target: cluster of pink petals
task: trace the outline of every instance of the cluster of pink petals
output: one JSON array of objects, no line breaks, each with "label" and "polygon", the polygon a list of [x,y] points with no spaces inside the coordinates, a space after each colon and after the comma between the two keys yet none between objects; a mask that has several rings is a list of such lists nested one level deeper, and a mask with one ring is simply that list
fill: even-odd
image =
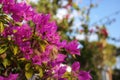
[{"label": "cluster of pink petals", "polygon": [[[11,40],[18,46],[21,52],[22,54],[23,52],[24,57],[26,60],[30,60],[34,63],[33,64],[41,66],[42,63],[46,63],[49,66],[51,66],[51,69],[46,71],[47,76],[51,76],[51,74],[54,74],[53,77],[59,80],[67,80],[64,78],[62,78],[63,75],[66,71],[66,67],[60,67],[60,64],[64,62],[66,57],[67,57],[66,55],[62,54],[60,50],[63,48],[67,51],[66,52],[71,54],[71,55],[75,54],[76,55],[80,55],[80,50],[78,49],[78,45],[79,45],[77,41],[65,42],[67,41],[61,41],[59,34],[57,32],[57,24],[56,26],[55,22],[49,22],[50,16],[49,14],[40,14],[36,12],[35,11],[30,5],[28,5],[24,2],[18,3],[14,1],[16,0],[0,0],[0,4],[2,4],[3,10],[5,14],[11,15],[12,19],[16,22],[21,22],[26,21],[26,23],[25,23],[20,26],[16,26],[11,24],[10,22],[8,26],[7,26],[2,34],[5,38],[11,36]],[[35,30],[35,35],[36,35],[41,38],[39,39],[45,40],[49,43],[45,46],[45,51],[41,52],[39,52],[39,55],[32,55],[34,54],[34,50],[31,45],[32,44],[32,40],[31,39]],[[88,72],[83,71],[77,72],[78,71],[80,67],[78,62],[77,62],[72,65],[72,71],[75,76],[79,78],[79,80],[90,80],[91,78]],[[17,75],[10,74],[7,78],[5,77],[0,76],[0,80],[16,80]],[[35,25],[35,29],[31,27],[27,24],[27,21],[32,21]],[[55,58],[52,58],[51,55],[52,51]],[[54,49],[58,50],[56,51],[58,52],[54,52]],[[55,54],[56,53],[58,54]]]},{"label": "cluster of pink petals", "polygon": [[78,80],[88,80],[92,79],[92,76],[91,78],[90,73],[85,71],[79,70],[80,68],[80,63],[78,62],[74,62],[72,65],[72,72],[74,76],[78,78]]},{"label": "cluster of pink petals", "polygon": [[0,76],[0,80],[17,80],[18,74],[12,74],[10,73],[8,77],[6,77]]}]

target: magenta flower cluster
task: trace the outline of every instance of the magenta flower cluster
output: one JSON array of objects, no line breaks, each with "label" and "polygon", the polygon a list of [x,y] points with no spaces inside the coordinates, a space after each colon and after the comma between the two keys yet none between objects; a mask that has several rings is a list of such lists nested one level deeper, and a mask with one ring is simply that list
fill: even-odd
[{"label": "magenta flower cluster", "polygon": [[[21,54],[23,58],[28,61],[31,61],[33,65],[36,65],[41,66],[44,64],[49,67],[44,69],[44,73],[43,77],[44,79],[50,77],[56,80],[67,80],[67,78],[63,76],[67,71],[67,66],[63,63],[65,62],[65,58],[67,58],[67,55],[80,55],[80,51],[78,47],[79,43],[75,40],[70,42],[68,42],[65,40],[61,40],[60,36],[57,32],[57,26],[55,22],[51,22],[50,19],[50,15],[48,14],[37,13],[30,5],[28,5],[24,2],[18,3],[14,0],[0,0],[0,4],[2,4],[2,9],[4,13],[10,16],[11,16],[12,20],[17,23],[19,22],[22,24],[20,25],[16,25],[10,22],[9,23],[5,28],[3,32],[2,31],[2,36],[7,39],[10,38],[10,40],[14,42],[15,45],[19,47],[19,54]],[[71,67],[71,72],[70,72],[72,76],[79,80],[90,80],[91,78],[89,72],[84,71],[80,70],[80,66],[79,62],[74,62]],[[17,80],[20,74],[19,73],[15,74],[10,73],[8,77],[6,77],[0,76],[0,80]],[[34,25],[35,26],[30,26],[28,23],[31,21]],[[66,53],[67,54],[63,53],[62,52],[63,49]],[[65,66],[61,66],[62,63]]]}]

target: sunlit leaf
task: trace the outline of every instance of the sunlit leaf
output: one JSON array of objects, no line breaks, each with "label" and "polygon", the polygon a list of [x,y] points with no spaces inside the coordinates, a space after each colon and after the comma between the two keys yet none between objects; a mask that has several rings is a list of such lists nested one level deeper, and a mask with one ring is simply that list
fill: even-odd
[{"label": "sunlit leaf", "polygon": [[10,61],[8,59],[4,59],[2,63],[4,66],[5,67],[9,66],[10,65]]},{"label": "sunlit leaf", "polygon": [[46,45],[42,44],[40,46],[41,51],[44,52],[45,50],[45,46]]},{"label": "sunlit leaf", "polygon": [[0,22],[0,32],[1,34],[4,30],[4,26],[2,22]]},{"label": "sunlit leaf", "polygon": [[30,69],[31,65],[32,64],[28,63],[25,65],[25,70],[28,71]]},{"label": "sunlit leaf", "polygon": [[15,46],[14,45],[13,50],[14,55],[16,55],[18,52],[18,48],[19,47]]},{"label": "sunlit leaf", "polygon": [[79,10],[79,6],[75,3],[73,3],[72,6],[77,10]]},{"label": "sunlit leaf", "polygon": [[19,58],[18,60],[24,61],[26,59],[24,58]]},{"label": "sunlit leaf", "polygon": [[25,75],[27,79],[28,80],[32,77],[33,73],[33,71],[31,70],[28,71],[27,72],[26,70]]},{"label": "sunlit leaf", "polygon": [[19,22],[16,22],[15,25],[17,26],[21,26],[23,25]]},{"label": "sunlit leaf", "polygon": [[39,76],[42,77],[43,77],[43,72],[42,68],[39,68]]},{"label": "sunlit leaf", "polygon": [[4,53],[8,48],[7,46],[3,45],[4,46],[0,46],[0,54]]}]

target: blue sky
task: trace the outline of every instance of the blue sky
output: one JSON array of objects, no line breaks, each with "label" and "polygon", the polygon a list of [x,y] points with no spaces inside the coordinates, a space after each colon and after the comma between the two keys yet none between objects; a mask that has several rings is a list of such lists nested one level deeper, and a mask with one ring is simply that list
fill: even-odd
[{"label": "blue sky", "polygon": [[[94,2],[92,3],[97,3],[98,5],[98,7],[94,8],[91,10],[90,19],[90,21],[91,19],[90,24],[92,24],[97,21],[106,16],[108,16],[112,14],[117,11],[120,11],[120,0],[91,0]],[[109,18],[114,18],[117,20],[115,22],[110,25],[107,25],[107,28],[110,36],[113,37],[120,39],[120,13],[117,15],[113,15]],[[79,5],[84,6],[88,6],[90,2],[90,0],[81,0],[81,4]],[[116,42],[111,40],[108,40],[108,42],[117,46],[120,46],[120,42]]]}]

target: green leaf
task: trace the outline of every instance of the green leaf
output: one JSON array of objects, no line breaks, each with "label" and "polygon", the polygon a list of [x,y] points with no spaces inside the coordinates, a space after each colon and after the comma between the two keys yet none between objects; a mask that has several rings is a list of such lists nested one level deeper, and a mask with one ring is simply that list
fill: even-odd
[{"label": "green leaf", "polygon": [[8,59],[4,59],[2,63],[3,64],[5,68],[10,65],[10,61]]},{"label": "green leaf", "polygon": [[4,27],[2,22],[0,22],[0,32],[1,34],[4,30]]},{"label": "green leaf", "polygon": [[16,55],[18,52],[18,48],[19,47],[15,46],[14,45],[13,50],[14,55]]},{"label": "green leaf", "polygon": [[28,63],[25,65],[25,70],[28,71],[30,69],[31,65],[32,64]]},{"label": "green leaf", "polygon": [[41,51],[44,52],[45,50],[45,45],[40,45]]},{"label": "green leaf", "polygon": [[28,70],[30,71],[26,71],[25,74],[25,75],[27,79],[28,80],[33,76],[33,70]]},{"label": "green leaf", "polygon": [[2,45],[1,47],[0,45],[0,54],[4,53],[8,48],[6,45]]},{"label": "green leaf", "polygon": [[7,47],[3,49],[0,48],[0,54],[4,53],[7,49]]},{"label": "green leaf", "polygon": [[26,59],[24,58],[19,58],[18,60],[24,61]]},{"label": "green leaf", "polygon": [[72,6],[77,10],[79,10],[79,6],[75,3],[73,3]]},{"label": "green leaf", "polygon": [[42,68],[39,68],[39,76],[42,77],[43,77],[43,72]]},{"label": "green leaf", "polygon": [[16,22],[15,25],[17,26],[21,26],[23,25],[19,22]]}]

